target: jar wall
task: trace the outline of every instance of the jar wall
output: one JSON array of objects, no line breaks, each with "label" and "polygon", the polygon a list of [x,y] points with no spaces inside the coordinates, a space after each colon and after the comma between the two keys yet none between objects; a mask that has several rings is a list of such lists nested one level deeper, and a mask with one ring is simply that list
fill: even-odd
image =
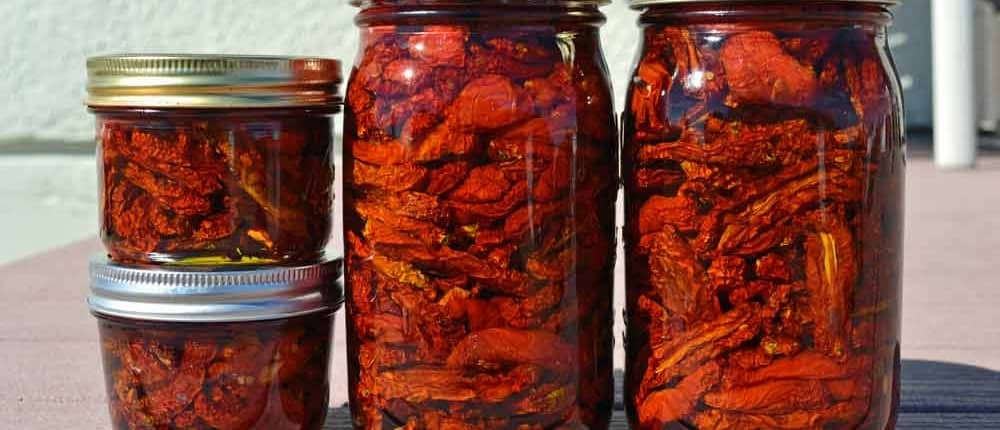
[{"label": "jar wall", "polygon": [[329,388],[328,366],[331,341],[332,317],[326,313],[284,320],[224,324],[147,322],[99,316],[98,320],[107,390],[114,429],[163,428],[208,429],[248,429],[301,430],[322,428],[328,408]]},{"label": "jar wall", "polygon": [[329,113],[294,109],[275,110],[255,109],[238,111],[118,109],[95,109],[98,119],[99,164],[101,179],[101,236],[113,260],[127,263],[204,265],[209,264],[299,264],[320,261],[331,231],[333,194],[332,121]]},{"label": "jar wall", "polygon": [[889,14],[878,6],[788,3],[748,6],[703,5],[649,8],[642,17],[643,45],[628,96],[624,122],[623,176],[626,188],[627,332],[626,403],[633,428],[655,429],[679,425],[689,428],[893,428],[898,391],[900,284],[905,153],[899,88],[884,36]]},{"label": "jar wall", "polygon": [[369,7],[360,13],[362,47],[348,86],[345,128],[345,226],[350,396],[355,428],[411,427],[516,428],[520,426],[607,428],[612,403],[612,270],[615,244],[614,205],[618,182],[616,132],[609,82],[598,39],[599,12],[591,6],[587,23],[574,22],[558,8],[542,13],[529,7],[490,7],[486,1],[480,7],[422,8]]}]

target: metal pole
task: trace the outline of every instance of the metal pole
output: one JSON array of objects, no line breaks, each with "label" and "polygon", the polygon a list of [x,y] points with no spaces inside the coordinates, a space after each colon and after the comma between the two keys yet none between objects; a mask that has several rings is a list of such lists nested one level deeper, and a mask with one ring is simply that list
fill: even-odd
[{"label": "metal pole", "polygon": [[941,168],[956,169],[972,167],[975,161],[977,140],[976,87],[974,67],[975,0],[932,0],[932,26],[934,102],[934,156],[936,165]]}]

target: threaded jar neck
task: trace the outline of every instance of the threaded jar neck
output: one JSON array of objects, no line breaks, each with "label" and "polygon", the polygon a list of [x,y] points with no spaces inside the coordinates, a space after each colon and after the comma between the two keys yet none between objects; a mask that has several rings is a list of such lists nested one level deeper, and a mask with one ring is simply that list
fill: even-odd
[{"label": "threaded jar neck", "polygon": [[383,25],[419,25],[449,23],[470,23],[485,22],[509,25],[535,25],[549,23],[569,23],[599,25],[605,22],[605,15],[599,10],[600,6],[610,4],[610,0],[583,0],[577,1],[555,0],[487,0],[483,1],[467,0],[353,0],[352,4],[362,9],[354,21],[360,26]]},{"label": "threaded jar neck", "polygon": [[845,24],[859,24],[877,27],[884,27],[892,23],[892,14],[890,10],[894,3],[886,1],[806,0],[750,1],[688,1],[634,2],[632,7],[641,11],[640,24],[721,25],[736,23],[775,22],[785,23],[790,26],[807,25],[813,28],[821,26],[841,26]]}]

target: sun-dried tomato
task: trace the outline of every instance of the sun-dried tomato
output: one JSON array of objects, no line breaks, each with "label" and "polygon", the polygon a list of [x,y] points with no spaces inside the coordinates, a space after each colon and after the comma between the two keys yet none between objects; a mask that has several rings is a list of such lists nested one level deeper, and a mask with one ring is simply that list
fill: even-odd
[{"label": "sun-dried tomato", "polygon": [[324,314],[277,321],[229,324],[152,323],[101,317],[99,323],[113,426],[117,429],[158,428],[202,428],[237,430],[258,428],[298,430],[320,428],[327,412],[330,317]]},{"label": "sun-dried tomato", "polygon": [[[102,180],[105,191],[102,204],[102,236],[111,257],[118,261],[134,263],[285,263],[313,261],[321,257],[330,233],[333,177],[331,119],[324,115],[257,111],[236,115],[211,113],[163,113],[154,119],[128,110],[99,110]],[[361,167],[363,179],[400,186],[407,181],[420,182],[420,172],[400,172],[397,167],[368,171]]]},{"label": "sun-dried tomato", "polygon": [[[895,78],[878,39],[885,15],[834,1],[805,10],[789,1],[721,6],[711,1],[669,9],[652,6],[644,18],[644,46],[632,78],[624,120],[623,168],[626,200],[627,368],[626,397],[634,429],[687,428],[891,428],[895,351],[898,341],[903,140]],[[763,18],[784,15],[781,23]],[[842,13],[845,19],[822,20]]]},{"label": "sun-dried tomato", "polygon": [[562,23],[543,25],[499,25],[487,19],[441,25],[371,26],[364,32],[381,36],[365,39],[348,91],[345,143],[345,215],[350,363],[350,397],[357,428],[606,428],[613,399],[611,388],[611,294],[617,173],[614,116],[606,72],[599,59],[596,27]]},{"label": "sun-dried tomato", "polygon": [[729,95],[732,104],[756,103],[795,106],[806,106],[812,103],[817,95],[817,83],[815,73],[809,65],[803,64],[787,53],[781,45],[780,41],[773,33],[765,31],[757,31],[733,35],[726,40],[720,52],[729,86]]}]

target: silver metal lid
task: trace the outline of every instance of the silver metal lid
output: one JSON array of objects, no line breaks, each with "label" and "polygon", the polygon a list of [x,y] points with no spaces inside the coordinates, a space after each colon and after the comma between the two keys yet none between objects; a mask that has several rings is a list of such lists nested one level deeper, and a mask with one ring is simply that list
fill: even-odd
[{"label": "silver metal lid", "polygon": [[212,108],[307,107],[335,107],[343,102],[338,92],[342,78],[340,61],[333,59],[298,57],[169,54],[123,54],[92,57],[87,60],[88,82],[88,97],[86,103],[92,107]]},{"label": "silver metal lid", "polygon": [[[656,5],[679,4],[710,3],[774,3],[783,1],[786,2],[789,0],[629,0],[629,6],[633,9],[641,9],[647,7]],[[815,2],[838,3],[864,3],[888,7],[900,4],[900,0],[797,0],[801,2]]]},{"label": "silver metal lid", "polygon": [[141,268],[118,265],[101,256],[92,260],[90,267],[91,287],[88,303],[92,312],[98,315],[110,316],[149,321],[182,322],[232,322],[280,319],[327,311],[335,311],[343,301],[342,286],[338,280],[341,274],[342,260],[332,260],[310,266],[215,270],[192,268],[162,267]]}]

